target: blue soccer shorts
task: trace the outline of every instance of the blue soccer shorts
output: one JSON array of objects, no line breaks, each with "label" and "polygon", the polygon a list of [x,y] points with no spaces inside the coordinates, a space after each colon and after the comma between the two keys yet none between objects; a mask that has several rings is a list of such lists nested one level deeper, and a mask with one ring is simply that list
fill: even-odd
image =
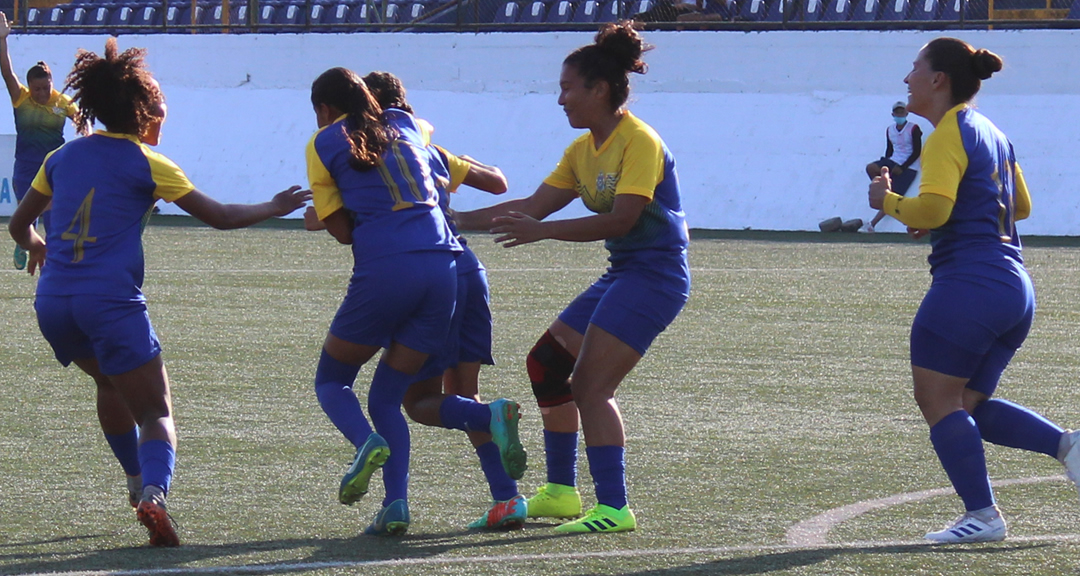
[{"label": "blue soccer shorts", "polygon": [[590,323],[610,333],[643,356],[655,338],[676,318],[688,299],[690,287],[690,277],[686,261],[684,257],[642,263],[634,262],[613,266],[569,305],[559,316],[559,320],[584,335]]},{"label": "blue soccer shorts", "polygon": [[446,342],[455,308],[458,281],[453,253],[448,251],[421,251],[396,254],[368,261],[356,267],[345,297],[330,327],[330,333],[343,340],[356,344],[386,347],[393,341],[422,353],[434,354],[440,351]]},{"label": "blue soccer shorts", "polygon": [[1001,374],[1025,339],[1032,324],[1035,308],[1034,290],[1030,278],[1021,265],[1016,264],[1010,269],[985,264],[969,266],[962,270],[935,277],[915,317],[910,339],[912,365],[970,380],[966,387],[991,397],[996,389]]},{"label": "blue soccer shorts", "polygon": [[145,301],[97,295],[57,296],[40,295],[36,298],[35,304],[40,330],[53,349],[56,359],[65,367],[75,360],[94,358],[105,375],[118,375],[131,371],[149,362],[161,353],[161,346],[150,321]]}]

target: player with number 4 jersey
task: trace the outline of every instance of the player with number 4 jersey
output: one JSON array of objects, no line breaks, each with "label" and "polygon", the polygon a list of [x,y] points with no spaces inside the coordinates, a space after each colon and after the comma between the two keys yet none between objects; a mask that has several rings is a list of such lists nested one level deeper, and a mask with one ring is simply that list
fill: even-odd
[{"label": "player with number 4 jersey", "polygon": [[[173,203],[199,219],[219,229],[243,227],[297,210],[311,195],[294,187],[278,194],[269,202],[253,205],[223,205],[195,189],[177,165],[147,147],[146,143],[157,143],[166,114],[164,95],[144,64],[144,50],[133,48],[119,54],[115,38],[108,39],[104,57],[81,50],[67,81],[82,112],[75,124],[84,135],[97,119],[106,129],[65,144],[48,155],[8,225],[12,238],[29,252],[28,272],[42,271],[34,304],[40,329],[61,365],[75,364],[96,381],[98,419],[111,449],[127,475],[128,500],[147,529],[153,546],[175,546],[180,543],[165,505],[174,469],[176,437],[173,422],[170,386],[141,288],[143,280],[142,218],[159,198]],[[51,202],[54,215],[45,240],[39,236],[32,224]]]}]

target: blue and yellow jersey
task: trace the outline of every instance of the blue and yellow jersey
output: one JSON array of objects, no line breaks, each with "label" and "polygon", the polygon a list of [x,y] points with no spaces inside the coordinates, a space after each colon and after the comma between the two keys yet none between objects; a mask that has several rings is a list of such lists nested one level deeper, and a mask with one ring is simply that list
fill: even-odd
[{"label": "blue and yellow jersey", "polygon": [[48,153],[56,149],[64,143],[64,125],[67,118],[74,117],[78,109],[69,97],[54,90],[47,104],[42,105],[33,100],[28,88],[20,84],[19,96],[13,100],[16,135],[15,159],[19,161],[41,163]]},{"label": "blue and yellow jersey", "polygon": [[574,190],[589,210],[600,214],[612,211],[616,194],[636,194],[650,199],[638,221],[628,234],[605,241],[613,262],[622,259],[644,257],[647,251],[681,253],[685,251],[689,240],[680,194],[674,158],[660,137],[651,127],[627,112],[609,137],[598,149],[594,147],[591,133],[584,133],[568,147],[554,171],[543,182],[559,189]]},{"label": "blue and yellow jersey", "polygon": [[151,150],[136,136],[99,131],[91,136],[75,140],[48,154],[32,185],[35,190],[52,198],[51,226],[47,231],[47,258],[36,290],[39,295],[98,294],[142,299],[141,286],[145,274],[141,238],[141,219],[159,198],[171,203],[191,192],[194,187],[179,167],[166,157]]},{"label": "blue and yellow jersey", "polygon": [[383,114],[387,124],[398,133],[377,167],[364,171],[357,170],[350,165],[350,144],[346,134],[348,118],[343,116],[314,135],[307,146],[307,166],[314,207],[319,218],[324,219],[340,209],[347,209],[354,219],[353,240],[354,259],[357,263],[395,253],[424,250],[445,250],[457,252],[461,250],[440,209],[438,189],[431,166],[435,160],[412,116],[400,110],[390,109]]},{"label": "blue and yellow jersey", "polygon": [[941,266],[1000,260],[1004,256],[1022,263],[1020,240],[1015,227],[1018,201],[1029,212],[1030,200],[1011,144],[1005,135],[987,118],[964,103],[949,110],[926,141],[922,158],[922,175],[920,194],[934,194],[953,200],[954,206],[947,222],[931,232],[932,253],[929,258],[932,271]]}]

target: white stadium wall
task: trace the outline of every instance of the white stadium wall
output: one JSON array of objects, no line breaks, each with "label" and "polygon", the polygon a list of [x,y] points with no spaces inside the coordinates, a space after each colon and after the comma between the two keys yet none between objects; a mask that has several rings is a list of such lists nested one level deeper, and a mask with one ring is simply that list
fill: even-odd
[{"label": "white stadium wall", "polygon": [[[189,35],[123,36],[120,47],[143,46],[149,49],[149,62],[167,95],[170,115],[160,150],[180,164],[199,188],[224,201],[251,202],[305,179],[303,148],[316,126],[308,95],[311,81],[326,68],[343,65],[357,71],[388,70],[402,76],[418,114],[436,126],[435,140],[449,149],[502,167],[511,182],[510,196],[528,195],[551,169],[575,134],[556,103],[559,66],[569,50],[591,40],[590,33],[520,33],[516,34]],[[647,56],[650,73],[634,80],[631,110],[658,129],[677,159],[690,227],[717,229],[814,230],[820,219],[835,216],[867,218],[865,164],[883,154],[891,104],[906,97],[904,78],[919,47],[939,33],[846,31],[842,32],[654,32],[646,35],[658,48]],[[1034,197],[1033,215],[1020,229],[1026,234],[1080,235],[1080,190],[1065,170],[1080,145],[1080,77],[1073,68],[1080,49],[1080,31],[957,32],[957,36],[1002,54],[1007,68],[985,84],[977,105],[1011,137]],[[11,54],[20,74],[36,60],[48,61],[60,82],[79,47],[102,52],[104,36],[18,36],[11,39]],[[482,194],[465,192],[453,201],[460,210],[493,202]],[[0,133],[13,133],[12,115],[0,113]],[[0,198],[0,213],[9,213],[11,207]],[[892,221],[884,229],[900,230]]]}]

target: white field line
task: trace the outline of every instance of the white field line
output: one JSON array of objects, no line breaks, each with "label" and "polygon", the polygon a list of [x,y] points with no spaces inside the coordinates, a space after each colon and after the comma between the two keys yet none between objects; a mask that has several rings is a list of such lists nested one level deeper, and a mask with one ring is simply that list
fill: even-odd
[{"label": "white field line", "polygon": [[[688,548],[634,549],[597,552],[467,556],[461,557],[436,557],[372,560],[312,562],[184,568],[154,568],[133,570],[52,572],[26,574],[22,576],[160,576],[178,574],[204,575],[229,574],[267,574],[341,568],[368,568],[422,566],[446,566],[464,564],[491,564],[545,562],[556,560],[574,560],[624,558],[655,556],[725,556],[742,553],[764,553],[824,550],[845,551],[872,550],[882,548],[908,547],[922,549],[935,546],[924,540],[898,541],[862,541],[806,546],[786,544]],[[1080,534],[1064,534],[1020,537],[1010,537],[1007,542],[1014,544],[1052,542],[1080,543]]]},{"label": "white field line", "polygon": [[[951,487],[898,494],[882,498],[864,501],[832,509],[795,525],[786,531],[786,542],[793,546],[826,546],[829,531],[837,525],[867,512],[906,503],[919,501],[934,497],[955,494],[955,490]],[[1062,474],[1053,476],[1024,478],[993,481],[993,485],[997,487],[1066,480]],[[1010,541],[1017,540],[1010,537]]]}]

